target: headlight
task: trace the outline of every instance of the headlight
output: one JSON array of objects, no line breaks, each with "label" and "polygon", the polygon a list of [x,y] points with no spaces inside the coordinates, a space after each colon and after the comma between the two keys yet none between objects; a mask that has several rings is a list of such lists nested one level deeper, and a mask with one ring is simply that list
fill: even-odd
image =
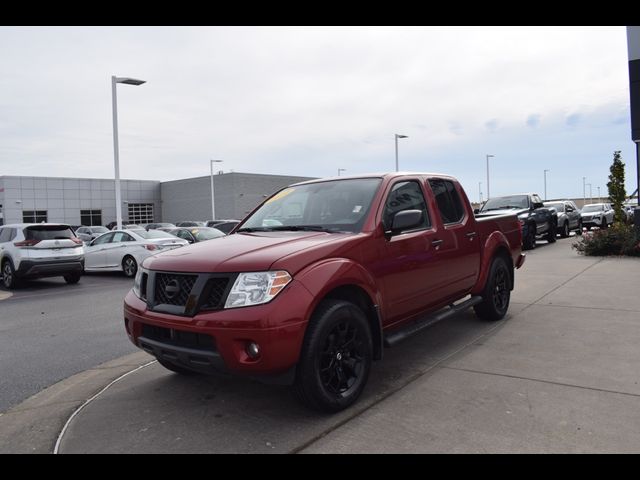
[{"label": "headlight", "polygon": [[143,275],[147,275],[144,278],[145,283],[148,278],[148,270],[141,267],[139,267],[136,274],[134,281],[133,291],[136,296],[142,299],[146,299],[146,285],[143,285]]},{"label": "headlight", "polygon": [[285,271],[270,271],[266,272],[252,272],[239,274],[228,296],[225,304],[225,308],[231,308],[262,304],[271,301],[291,280],[291,276]]}]

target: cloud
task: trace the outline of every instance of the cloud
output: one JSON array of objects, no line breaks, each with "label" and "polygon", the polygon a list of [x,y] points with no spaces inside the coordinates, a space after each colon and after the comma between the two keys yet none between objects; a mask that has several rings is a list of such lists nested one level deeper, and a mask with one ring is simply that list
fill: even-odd
[{"label": "cloud", "polygon": [[496,131],[498,127],[498,123],[499,123],[497,119],[492,119],[490,120],[485,122],[484,125],[487,130],[491,132],[492,132]]},{"label": "cloud", "polygon": [[526,124],[529,127],[534,128],[540,125],[541,114],[532,114],[527,117]]},{"label": "cloud", "polygon": [[582,114],[578,113],[575,113],[568,116],[567,115],[566,121],[566,125],[572,127],[574,127],[578,125],[582,119]]}]

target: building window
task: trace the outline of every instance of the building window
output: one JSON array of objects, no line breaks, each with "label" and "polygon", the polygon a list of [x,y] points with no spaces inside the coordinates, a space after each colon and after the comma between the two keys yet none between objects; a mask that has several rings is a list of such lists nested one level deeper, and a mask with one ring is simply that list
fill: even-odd
[{"label": "building window", "polygon": [[129,223],[138,224],[145,224],[154,222],[154,217],[153,210],[154,205],[151,203],[128,203],[128,213]]},{"label": "building window", "polygon": [[47,222],[47,211],[28,211],[24,210],[23,213],[23,223],[36,223]]},{"label": "building window", "polygon": [[102,217],[101,210],[81,210],[81,224],[84,226],[102,226]]}]

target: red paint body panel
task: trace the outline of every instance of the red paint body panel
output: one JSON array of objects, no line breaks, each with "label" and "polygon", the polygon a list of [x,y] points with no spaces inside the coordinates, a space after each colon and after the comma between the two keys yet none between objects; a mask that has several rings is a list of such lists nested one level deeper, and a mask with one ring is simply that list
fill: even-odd
[{"label": "red paint body panel", "polygon": [[[454,178],[442,175],[418,174],[384,174],[360,234],[293,231],[238,233],[223,238],[184,247],[148,258],[142,266],[153,271],[185,273],[230,273],[275,270],[286,270],[294,280],[268,304],[200,313],[192,317],[149,311],[145,302],[131,292],[126,296],[124,311],[130,339],[137,346],[143,323],[175,330],[211,335],[226,367],[232,372],[256,375],[284,372],[297,364],[308,322],[319,302],[334,289],[345,286],[356,286],[367,294],[372,304],[378,306],[383,328],[394,327],[467,296],[482,291],[492,259],[499,249],[504,249],[517,267],[522,264],[520,227],[516,216],[489,217],[476,221],[464,190]],[[394,236],[386,235],[381,224],[387,194],[396,182],[412,180],[420,184],[431,220],[431,227]],[[444,225],[428,179],[434,177],[452,181],[463,201],[464,217],[460,223]],[[262,350],[259,359],[251,360],[243,349],[248,341],[258,342]]]}]

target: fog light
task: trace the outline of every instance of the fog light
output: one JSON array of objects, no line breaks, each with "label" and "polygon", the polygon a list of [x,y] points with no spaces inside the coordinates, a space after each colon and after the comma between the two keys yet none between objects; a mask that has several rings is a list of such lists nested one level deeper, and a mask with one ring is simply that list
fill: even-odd
[{"label": "fog light", "polygon": [[258,344],[254,342],[250,342],[247,346],[246,351],[250,358],[255,359],[259,357],[260,353],[260,348]]}]

